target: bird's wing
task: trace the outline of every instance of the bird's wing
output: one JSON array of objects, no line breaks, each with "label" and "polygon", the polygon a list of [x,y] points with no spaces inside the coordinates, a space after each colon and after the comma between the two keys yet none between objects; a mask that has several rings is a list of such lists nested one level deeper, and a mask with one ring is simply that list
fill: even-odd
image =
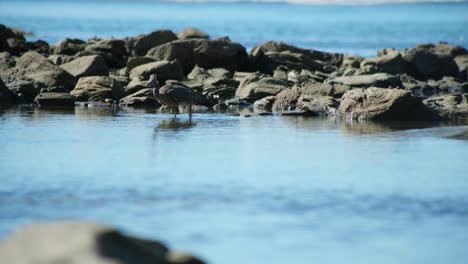
[{"label": "bird's wing", "polygon": [[184,103],[189,104],[193,103],[194,99],[194,92],[189,89],[182,86],[174,85],[172,85],[167,87],[167,91],[163,91],[168,95],[172,97],[177,103],[182,104]]}]

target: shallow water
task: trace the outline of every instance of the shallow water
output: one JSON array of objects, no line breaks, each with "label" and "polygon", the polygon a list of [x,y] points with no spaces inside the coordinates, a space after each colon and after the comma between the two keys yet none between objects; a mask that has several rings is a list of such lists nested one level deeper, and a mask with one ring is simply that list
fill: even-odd
[{"label": "shallow water", "polygon": [[193,26],[203,29],[214,37],[227,36],[249,48],[268,40],[278,40],[304,47],[369,56],[373,56],[378,49],[391,47],[398,48],[412,47],[419,43],[433,43],[444,41],[468,47],[468,3],[404,4],[370,5],[297,5],[261,3],[184,3],[151,1],[145,0],[132,1],[128,0],[112,1],[100,0],[96,1],[46,0],[0,0],[0,23],[18,27],[34,33],[31,39],[44,39],[52,44],[66,37],[87,39],[94,36],[105,37],[122,37],[135,35],[162,28],[178,31],[186,27]]},{"label": "shallow water", "polygon": [[272,116],[239,117],[227,114],[196,114],[191,125],[184,114],[175,119],[154,110],[79,108],[69,111],[34,110],[14,108],[0,111],[0,238],[21,225],[36,220],[83,218],[115,225],[130,233],[163,240],[173,247],[193,252],[212,263],[312,263],[395,263],[466,263],[468,236],[468,141],[450,138],[467,131],[468,127],[433,124],[402,124],[348,123],[330,119]]}]

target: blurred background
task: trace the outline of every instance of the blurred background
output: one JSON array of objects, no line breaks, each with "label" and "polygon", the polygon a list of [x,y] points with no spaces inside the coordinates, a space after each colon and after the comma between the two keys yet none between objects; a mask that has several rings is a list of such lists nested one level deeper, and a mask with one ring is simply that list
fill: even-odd
[{"label": "blurred background", "polygon": [[215,37],[229,36],[232,40],[241,43],[249,49],[258,44],[270,40],[282,41],[302,47],[373,57],[378,49],[390,47],[401,49],[423,43],[444,41],[468,47],[468,1],[410,1],[404,0],[350,1],[292,0],[293,4],[280,1],[181,1],[127,0],[44,0],[0,0],[0,23],[19,28],[32,33],[30,40],[42,39],[52,44],[66,37],[86,39],[96,36],[104,38],[112,36],[118,38],[150,32],[157,29],[167,29],[179,31],[187,27],[197,27]]}]

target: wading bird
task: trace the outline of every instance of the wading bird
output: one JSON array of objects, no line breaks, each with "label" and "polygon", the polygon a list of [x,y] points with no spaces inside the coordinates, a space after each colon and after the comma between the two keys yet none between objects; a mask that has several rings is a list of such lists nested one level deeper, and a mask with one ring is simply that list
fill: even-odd
[{"label": "wading bird", "polygon": [[192,107],[194,96],[194,92],[187,88],[183,86],[175,84],[168,84],[160,87],[156,74],[152,74],[148,82],[148,86],[153,88],[153,96],[163,105],[170,107],[175,117],[178,111],[180,105],[188,105],[189,109],[189,117],[191,121],[192,115]]}]

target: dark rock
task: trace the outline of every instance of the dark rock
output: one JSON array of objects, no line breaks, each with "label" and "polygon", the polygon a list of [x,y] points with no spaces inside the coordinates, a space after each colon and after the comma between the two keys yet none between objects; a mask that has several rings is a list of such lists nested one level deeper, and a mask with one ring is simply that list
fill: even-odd
[{"label": "dark rock", "polygon": [[89,76],[109,76],[109,71],[108,67],[106,63],[102,57],[97,55],[92,55],[90,56],[86,56],[80,57],[70,62],[61,65],[61,67],[71,74],[77,78]]},{"label": "dark rock", "polygon": [[400,74],[407,73],[409,68],[408,63],[399,52],[395,52],[390,54],[373,58],[368,58],[362,61],[360,66],[363,73],[370,73],[383,72],[391,74]]},{"label": "dark rock", "polygon": [[6,81],[8,81],[14,77],[14,67],[16,63],[14,59],[9,52],[0,52],[0,79],[2,79]]},{"label": "dark rock", "polygon": [[455,57],[455,61],[458,67],[459,73],[460,78],[465,81],[468,81],[468,55],[464,54],[466,55],[462,55]]},{"label": "dark rock", "polygon": [[191,39],[209,39],[209,35],[206,33],[196,28],[188,27],[190,28],[185,28],[185,29],[178,33],[177,37],[182,40]]},{"label": "dark rock", "polygon": [[416,77],[422,79],[427,79],[431,78],[435,79],[439,79],[445,76],[453,76],[455,77],[459,75],[458,67],[453,58],[447,55],[439,53],[431,48],[424,48],[418,47],[413,49],[408,50],[404,55],[404,59],[409,62],[411,69],[411,73]]},{"label": "dark rock", "polygon": [[14,103],[15,99],[15,95],[11,92],[0,78],[0,104],[9,104]]},{"label": "dark rock", "polygon": [[0,24],[0,52],[2,51],[6,51],[14,55],[18,55],[23,52],[27,51],[27,47],[25,37],[24,39],[23,33],[17,30],[7,27],[4,25]]},{"label": "dark rock", "polygon": [[106,99],[110,99],[119,100],[124,94],[124,90],[120,83],[110,77],[104,76],[95,76],[91,77],[83,77],[79,79],[73,91],[69,93],[74,96],[77,101],[87,101],[94,102],[105,101]]},{"label": "dark rock", "polygon": [[72,56],[82,51],[86,48],[86,42],[82,40],[78,39],[72,39],[66,38],[55,44],[51,46],[50,51],[50,53],[55,54],[68,55]]},{"label": "dark rock", "polygon": [[28,50],[32,50],[45,55],[49,54],[50,47],[48,43],[45,41],[41,40],[37,40],[35,41],[26,43],[27,47]]},{"label": "dark rock", "polygon": [[273,95],[273,96],[277,94],[283,90],[288,88],[288,84],[286,81],[277,79],[259,74],[254,76],[245,78],[240,82],[239,86],[236,91],[235,96],[240,98],[242,100],[253,102],[264,97]]},{"label": "dark rock", "polygon": [[171,251],[161,242],[134,237],[124,234],[112,227],[94,224],[89,222],[57,222],[51,223],[32,224],[17,231],[0,244],[0,254],[5,262],[11,264],[40,263],[60,263],[77,264],[82,263],[105,264],[116,264],[120,263],[133,264],[203,264],[204,262],[190,255]]},{"label": "dark rock", "polygon": [[343,60],[343,55],[341,54],[322,52],[310,49],[303,49],[281,42],[277,42],[269,41],[253,48],[250,53],[252,70],[257,70],[271,75],[275,69],[282,66],[290,70],[300,70],[305,69],[313,71],[318,70],[323,72],[325,68],[330,66],[337,67],[341,65]]},{"label": "dark rock", "polygon": [[391,75],[384,73],[377,73],[370,75],[365,75],[347,76],[339,77],[329,80],[329,83],[334,84],[340,84],[352,87],[376,87],[387,88],[391,87],[395,88],[398,87],[402,87],[401,80],[396,76]]},{"label": "dark rock", "polygon": [[230,71],[234,71],[242,68],[247,63],[248,57],[245,48],[239,44],[231,41],[227,38],[222,38],[213,40],[197,39],[175,41],[158,46],[148,51],[147,56],[153,57],[159,60],[177,60],[181,65],[185,74],[189,74],[196,64],[204,68],[224,68]]},{"label": "dark rock", "polygon": [[363,58],[357,56],[351,55],[344,55],[342,65],[341,63],[341,67],[346,68],[356,68],[356,69],[360,68],[361,63],[363,60]]},{"label": "dark rock", "polygon": [[140,90],[121,99],[120,102],[121,105],[135,107],[159,107],[162,105],[154,98],[152,88],[145,88],[141,90]]},{"label": "dark rock", "polygon": [[143,56],[152,48],[178,39],[176,35],[172,31],[168,30],[158,30],[152,32],[148,34],[144,34],[131,38],[127,39],[127,44],[129,49],[134,56]]},{"label": "dark rock", "polygon": [[146,88],[152,88],[148,86],[148,80],[138,79],[140,78],[134,78],[126,85],[124,89],[124,93],[125,95],[129,95],[139,91]]},{"label": "dark rock", "polygon": [[176,61],[156,61],[158,62],[153,62],[141,65],[132,69],[129,75],[132,80],[137,78],[141,80],[149,80],[150,74],[157,74],[158,80],[162,86],[167,80],[182,80],[184,77],[180,64]]},{"label": "dark rock", "polygon": [[434,97],[429,98],[423,101],[425,105],[427,105],[436,115],[442,119],[446,120],[459,121],[468,121],[468,103],[461,94],[453,94],[449,95],[446,95]]},{"label": "dark rock", "polygon": [[361,89],[354,89],[346,92],[341,99],[341,103],[338,110],[340,115],[348,119],[367,120],[427,120],[435,118],[423,103],[420,98],[414,96],[408,91],[400,89],[386,89],[371,87],[373,88]]},{"label": "dark rock", "polygon": [[75,101],[75,100],[71,95],[67,93],[45,92],[46,93],[41,93],[35,98],[34,103],[39,106],[42,107],[74,107]]},{"label": "dark rock", "polygon": [[55,65],[43,56],[34,51],[30,51],[25,53],[17,60],[15,68],[15,78],[18,80],[29,80],[38,85],[48,88],[54,87],[58,88],[62,88],[68,91],[72,90],[76,82],[74,76],[58,66]]},{"label": "dark rock", "polygon": [[271,110],[274,102],[276,98],[276,96],[268,96],[254,102],[253,106],[257,109],[266,110]]},{"label": "dark rock", "polygon": [[131,72],[133,69],[141,65],[157,61],[153,58],[149,57],[133,57],[129,59],[127,63],[126,70],[127,73]]},{"label": "dark rock", "polygon": [[8,83],[8,89],[15,94],[17,99],[15,100],[19,103],[32,103],[39,92],[37,88],[34,84],[28,81],[22,80],[18,80],[20,81],[14,81],[10,83]]},{"label": "dark rock", "polygon": [[106,39],[104,40],[100,40],[87,45],[84,51],[77,54],[77,56],[95,55],[99,55],[103,57],[107,65],[111,68],[121,68],[126,66],[128,54],[125,41],[116,39]]}]

